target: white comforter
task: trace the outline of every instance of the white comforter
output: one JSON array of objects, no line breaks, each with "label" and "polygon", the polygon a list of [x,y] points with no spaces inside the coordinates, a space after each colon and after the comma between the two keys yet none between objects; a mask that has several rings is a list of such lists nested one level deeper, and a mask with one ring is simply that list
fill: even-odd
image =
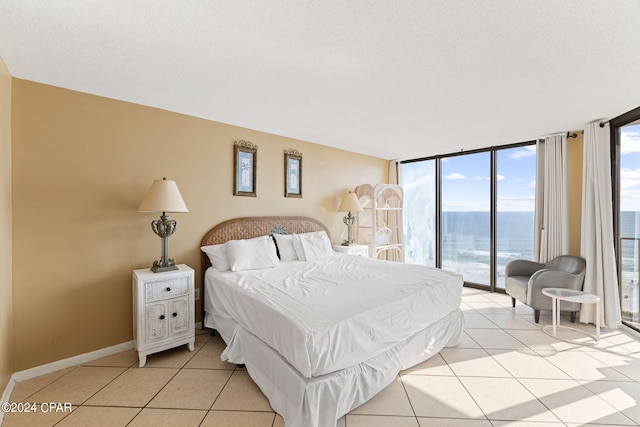
[{"label": "white comforter", "polygon": [[342,254],[337,254],[328,259],[309,262],[294,261],[282,263],[276,268],[238,272],[219,272],[209,269],[206,274],[205,311],[222,318],[231,318],[277,351],[305,377],[309,378],[333,372],[365,361],[389,349],[457,309],[460,304],[463,279],[458,275],[437,269],[416,265],[382,261]]}]

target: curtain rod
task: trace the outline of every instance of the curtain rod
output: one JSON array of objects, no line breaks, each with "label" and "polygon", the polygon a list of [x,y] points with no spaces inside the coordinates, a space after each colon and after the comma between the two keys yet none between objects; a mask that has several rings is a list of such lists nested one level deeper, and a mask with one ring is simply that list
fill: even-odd
[{"label": "curtain rod", "polygon": [[[577,138],[578,134],[577,132],[566,132],[566,138]],[[545,140],[545,138],[538,138],[537,142],[544,142]],[[580,133],[584,133],[583,131],[579,131]],[[555,135],[557,135],[556,133]]]}]

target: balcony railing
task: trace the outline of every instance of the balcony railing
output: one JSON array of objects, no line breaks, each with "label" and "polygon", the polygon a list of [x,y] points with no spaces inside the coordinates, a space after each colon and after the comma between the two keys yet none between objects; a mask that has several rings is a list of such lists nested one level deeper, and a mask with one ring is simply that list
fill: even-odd
[{"label": "balcony railing", "polygon": [[618,246],[620,251],[618,259],[618,265],[621,306],[622,321],[637,329],[640,327],[640,237],[622,237]]}]

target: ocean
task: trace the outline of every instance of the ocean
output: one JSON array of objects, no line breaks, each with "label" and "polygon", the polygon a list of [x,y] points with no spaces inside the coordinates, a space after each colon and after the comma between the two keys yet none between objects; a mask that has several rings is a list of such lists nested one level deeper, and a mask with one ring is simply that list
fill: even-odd
[{"label": "ocean", "polygon": [[[490,235],[490,212],[460,212],[442,212],[442,267],[464,275],[466,281],[489,285]],[[504,266],[513,259],[533,259],[534,240],[533,242],[534,212],[498,212],[497,217],[496,238],[498,287],[503,280]],[[409,218],[404,222],[412,225],[407,228],[405,238],[405,258],[407,262],[433,266],[435,262],[435,223],[433,219],[417,224]]]},{"label": "ocean", "polygon": [[626,321],[638,325],[640,322],[640,286],[639,282],[640,254],[640,212],[632,211],[624,211],[620,213],[620,241],[618,244],[618,250],[620,253],[618,270],[620,275],[620,291],[622,318]]},{"label": "ocean", "polygon": [[[442,268],[462,274],[466,281],[487,285],[490,285],[490,219],[489,212],[442,212]],[[621,253],[619,270],[621,275],[621,306],[624,320],[639,322],[640,315],[640,212],[625,211],[620,214],[620,230],[621,238],[617,248]],[[534,212],[510,212],[498,212],[496,228],[496,287],[504,289],[504,270],[508,262],[515,259],[526,259],[533,260],[534,244]],[[435,219],[423,213],[420,222],[405,217],[405,261],[430,266],[435,266]]]}]

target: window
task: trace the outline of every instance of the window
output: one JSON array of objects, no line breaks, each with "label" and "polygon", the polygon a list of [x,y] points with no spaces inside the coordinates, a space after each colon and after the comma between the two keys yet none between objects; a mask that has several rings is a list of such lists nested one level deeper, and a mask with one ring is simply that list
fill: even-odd
[{"label": "window", "polygon": [[442,159],[442,177],[440,185],[442,197],[441,222],[442,220],[441,237],[442,268],[462,275],[466,281],[490,286],[490,252],[491,220],[490,216],[491,196],[491,152],[481,152],[472,154],[461,155]]},{"label": "window", "polygon": [[497,183],[496,212],[496,288],[505,289],[504,270],[509,261],[516,259],[534,260],[534,232],[536,153],[536,145],[529,145],[521,147],[504,149],[496,151],[497,159],[497,170],[496,179]]},{"label": "window", "polygon": [[640,108],[610,121],[613,160],[614,208],[614,215],[621,310],[622,323],[640,331],[640,269],[640,116]]},{"label": "window", "polygon": [[[436,192],[435,159],[402,164],[402,177],[404,196],[403,206],[405,218],[403,221],[405,225],[404,230],[404,238],[405,262],[429,266],[436,266]],[[408,223],[406,219],[411,219]]]},{"label": "window", "polygon": [[407,262],[438,267],[461,274],[467,283],[490,289],[504,289],[504,268],[511,259],[533,259],[536,149],[535,142],[521,144],[403,162],[401,166],[401,183],[404,189],[405,258]]}]

